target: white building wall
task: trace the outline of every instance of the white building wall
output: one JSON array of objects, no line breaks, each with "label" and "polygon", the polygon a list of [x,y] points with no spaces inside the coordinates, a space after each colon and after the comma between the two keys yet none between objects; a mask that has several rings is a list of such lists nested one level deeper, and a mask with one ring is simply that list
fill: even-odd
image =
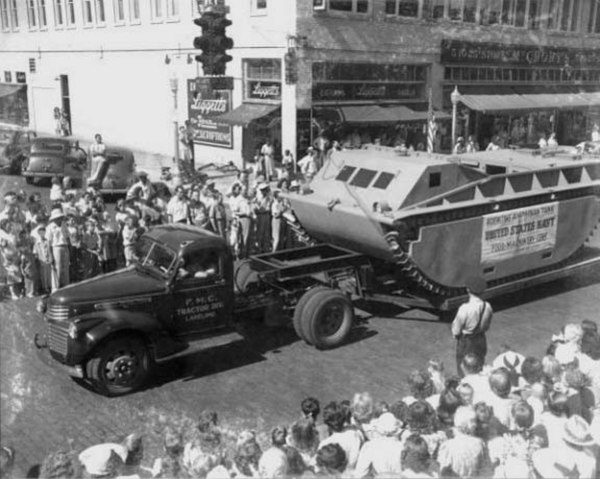
[{"label": "white building wall", "polygon": [[[174,154],[173,121],[173,100],[169,80],[172,76],[178,79],[178,103],[177,120],[181,125],[187,117],[187,79],[202,75],[201,65],[194,61],[188,64],[188,54],[193,56],[201,52],[193,49],[193,39],[202,32],[192,21],[197,16],[195,0],[179,0],[179,19],[153,22],[150,0],[139,0],[140,12],[139,23],[131,20],[128,9],[131,0],[124,0],[127,14],[123,25],[115,23],[115,0],[104,0],[107,22],[87,27],[83,25],[83,0],[75,0],[76,23],[72,28],[61,28],[55,24],[54,0],[46,0],[48,26],[43,30],[28,29],[26,1],[18,1],[19,31],[0,32],[0,76],[3,70],[27,72],[30,125],[41,133],[54,134],[53,108],[61,105],[59,75],[68,75],[70,91],[72,129],[74,136],[91,141],[96,132],[102,133],[107,144],[117,144],[148,153],[153,160],[168,165]],[[279,58],[283,61],[289,37],[295,35],[295,0],[268,0],[267,9],[255,10],[256,0],[228,0],[231,10],[229,17],[233,23],[226,33],[234,39],[233,59],[226,72],[234,77],[233,107],[242,103],[242,58]],[[234,148],[230,149],[195,145],[197,163],[209,161],[241,163],[242,129],[234,126]],[[295,87],[285,85],[282,77],[283,148],[295,149]],[[29,74],[29,58],[35,59],[37,73]],[[165,65],[165,55],[169,56],[171,64]],[[161,0],[165,12],[167,0]]]}]

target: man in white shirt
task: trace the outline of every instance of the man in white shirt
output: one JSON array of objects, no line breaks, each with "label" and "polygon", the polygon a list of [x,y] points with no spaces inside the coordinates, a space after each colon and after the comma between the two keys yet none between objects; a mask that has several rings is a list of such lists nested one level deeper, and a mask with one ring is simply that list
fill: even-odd
[{"label": "man in white shirt", "polygon": [[170,223],[179,223],[190,224],[190,215],[189,204],[182,186],[177,186],[174,197],[169,202],[167,206],[167,213]]},{"label": "man in white shirt", "polygon": [[304,177],[307,182],[310,182],[314,176],[317,172],[317,165],[315,157],[315,153],[314,148],[310,147],[307,150],[307,155],[304,156],[298,163],[300,170]]},{"label": "man in white shirt", "polygon": [[147,202],[151,201],[156,194],[155,189],[152,184],[148,179],[147,172],[141,171],[137,173],[138,181],[131,186],[127,192],[126,197],[127,199],[131,199],[140,198]]}]

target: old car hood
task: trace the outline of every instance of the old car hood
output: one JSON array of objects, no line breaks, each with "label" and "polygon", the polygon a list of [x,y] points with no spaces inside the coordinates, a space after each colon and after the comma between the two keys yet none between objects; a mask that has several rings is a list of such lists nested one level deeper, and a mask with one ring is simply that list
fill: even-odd
[{"label": "old car hood", "polygon": [[52,303],[66,304],[91,302],[143,296],[166,292],[166,280],[158,278],[149,274],[140,267],[132,266],[125,269],[103,275],[62,288],[51,295]]}]

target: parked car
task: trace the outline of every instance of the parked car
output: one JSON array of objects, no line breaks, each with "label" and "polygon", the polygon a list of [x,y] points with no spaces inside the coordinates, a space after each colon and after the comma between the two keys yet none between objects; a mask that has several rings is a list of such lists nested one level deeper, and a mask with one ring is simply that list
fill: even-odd
[{"label": "parked car", "polygon": [[[130,187],[136,180],[135,162],[133,152],[129,149],[117,147],[108,147],[105,154],[107,161],[105,168],[106,170],[102,176],[102,182],[98,187],[102,195],[125,195]],[[89,180],[93,167],[94,160],[92,159],[88,161],[86,178]]]},{"label": "parked car", "polygon": [[36,136],[36,133],[27,129],[18,128],[14,129],[0,129],[0,173],[19,174],[23,163],[29,155],[31,143]]},{"label": "parked car", "polygon": [[26,179],[27,183],[31,184],[35,181],[45,178],[59,177],[67,186],[73,187],[82,185],[86,169],[87,157],[86,151],[79,147],[79,143],[68,138],[52,137],[46,137],[44,138],[35,138],[31,145],[29,158],[25,160],[22,166],[22,174]]}]

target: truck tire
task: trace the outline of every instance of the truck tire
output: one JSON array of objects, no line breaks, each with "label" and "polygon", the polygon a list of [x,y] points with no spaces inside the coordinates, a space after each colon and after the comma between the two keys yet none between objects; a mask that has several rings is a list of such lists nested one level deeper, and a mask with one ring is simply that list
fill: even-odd
[{"label": "truck tire", "polygon": [[130,393],[143,385],[150,375],[151,369],[151,360],[146,346],[142,340],[133,336],[125,336],[107,341],[98,348],[92,358],[87,362],[86,367],[87,376],[96,390],[105,396],[117,396]]},{"label": "truck tire", "polygon": [[325,290],[329,290],[329,288],[322,286],[317,286],[312,288],[303,294],[300,298],[295,307],[293,317],[293,326],[296,333],[301,339],[310,344],[310,343],[305,336],[302,330],[302,320],[304,313],[305,306],[308,302],[317,292]]},{"label": "truck tire", "polygon": [[349,334],[354,320],[354,308],[349,298],[339,290],[325,289],[316,292],[304,307],[301,325],[305,340],[319,349],[327,349],[335,347],[343,343]]}]

